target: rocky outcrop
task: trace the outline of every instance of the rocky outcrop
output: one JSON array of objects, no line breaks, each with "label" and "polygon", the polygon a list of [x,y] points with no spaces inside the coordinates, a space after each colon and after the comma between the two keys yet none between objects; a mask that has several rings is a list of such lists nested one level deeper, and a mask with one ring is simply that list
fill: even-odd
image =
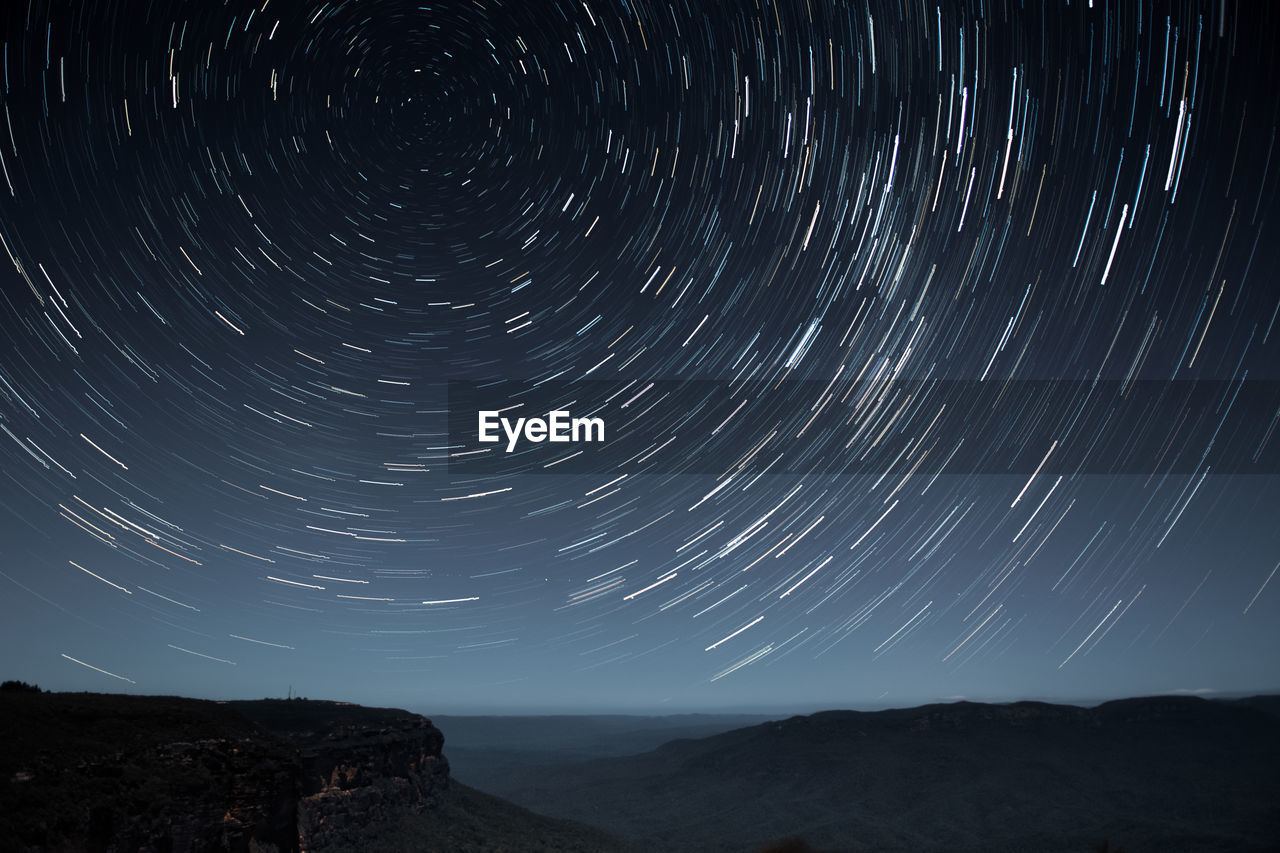
[{"label": "rocky outcrop", "polygon": [[317,853],[354,846],[394,818],[435,807],[449,783],[447,760],[442,756],[443,736],[426,718],[405,712],[336,703],[297,700],[281,702],[232,703],[248,717],[297,747],[299,765],[297,819],[299,850]]},{"label": "rocky outcrop", "polygon": [[402,711],[302,700],[220,703],[175,698],[76,694],[4,694],[0,697],[0,847],[6,850],[169,851],[176,853],[206,851],[327,853],[359,847],[389,821],[433,809],[450,782],[441,733],[425,718]]}]

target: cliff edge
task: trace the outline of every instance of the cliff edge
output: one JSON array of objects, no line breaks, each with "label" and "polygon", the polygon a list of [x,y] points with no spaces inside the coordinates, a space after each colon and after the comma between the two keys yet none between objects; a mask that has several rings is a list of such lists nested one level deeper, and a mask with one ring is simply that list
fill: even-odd
[{"label": "cliff edge", "polygon": [[297,748],[297,824],[300,849],[307,851],[323,851],[347,846],[376,831],[395,817],[436,807],[449,784],[449,765],[442,753],[444,736],[427,718],[396,709],[368,708],[352,704],[307,700],[266,700],[226,703],[265,730]]},{"label": "cliff edge", "polygon": [[431,810],[449,785],[448,764],[442,753],[444,737],[426,718],[403,711],[307,700],[271,700],[224,703],[171,697],[0,692],[0,849],[20,851],[262,851],[323,853],[348,848],[392,818]]}]

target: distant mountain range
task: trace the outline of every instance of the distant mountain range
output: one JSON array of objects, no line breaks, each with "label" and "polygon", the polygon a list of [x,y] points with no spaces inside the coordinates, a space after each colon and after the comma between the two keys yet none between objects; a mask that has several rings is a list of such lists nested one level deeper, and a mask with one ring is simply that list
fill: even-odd
[{"label": "distant mountain range", "polygon": [[466,767],[466,781],[537,812],[595,825],[648,851],[750,851],[779,836],[800,836],[819,849],[836,851],[1088,851],[1106,845],[1126,851],[1280,851],[1280,696],[1216,702],[1192,697],[1158,697],[1109,702],[1094,708],[1027,702],[997,705],[964,702],[876,712],[832,711],[751,726],[696,740],[676,740],[644,754],[579,762]]},{"label": "distant mountain range", "polygon": [[[0,691],[0,851],[288,851],[384,853],[633,853],[691,851],[1021,851],[1280,851],[1280,696],[1214,701],[1190,697],[1157,697],[1109,702],[1093,708],[1030,702],[1006,704],[953,703],[875,712],[834,711],[770,721],[739,715],[427,718],[403,711],[307,700],[215,702],[177,698]],[[791,846],[769,846],[790,836]]]},{"label": "distant mountain range", "polygon": [[469,716],[432,716],[433,721],[446,733],[448,755],[456,776],[464,781],[504,774],[510,768],[582,761],[594,758],[631,755],[652,750],[672,740],[701,738],[768,721],[777,716],[737,714],[683,714],[667,716],[609,715]]}]

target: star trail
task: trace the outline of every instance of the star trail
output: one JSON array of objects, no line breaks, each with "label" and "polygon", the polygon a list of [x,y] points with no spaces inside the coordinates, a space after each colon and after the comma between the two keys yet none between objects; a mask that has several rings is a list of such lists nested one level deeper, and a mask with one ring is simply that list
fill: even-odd
[{"label": "star trail", "polygon": [[[901,2],[524,2],[22,0],[0,11],[3,117],[0,133],[0,293],[6,344],[0,352],[0,605],[6,675],[54,688],[234,697],[297,694],[436,709],[656,709],[903,704],[949,697],[1091,699],[1162,691],[1273,691],[1279,678],[1280,254],[1277,226],[1280,13],[1268,4]],[[478,409],[517,418],[564,410],[601,420],[602,448],[538,442],[476,444]]]}]

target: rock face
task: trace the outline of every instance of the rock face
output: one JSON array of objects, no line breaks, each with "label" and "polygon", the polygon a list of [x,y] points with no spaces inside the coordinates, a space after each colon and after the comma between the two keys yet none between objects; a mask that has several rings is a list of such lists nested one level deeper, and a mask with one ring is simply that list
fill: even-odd
[{"label": "rock face", "polygon": [[427,720],[416,718],[399,727],[386,727],[373,731],[349,725],[322,744],[304,748],[301,753],[303,770],[298,811],[299,844],[303,850],[322,851],[333,843],[339,844],[351,831],[371,828],[386,822],[394,811],[419,811],[434,806],[448,782],[448,766],[440,754],[443,737]]},{"label": "rock face", "polygon": [[358,846],[360,839],[375,833],[395,816],[416,813],[435,806],[449,783],[447,760],[442,756],[443,736],[426,718],[400,711],[324,702],[291,701],[231,703],[247,717],[298,748],[297,815],[299,850],[315,853]]},{"label": "rock face", "polygon": [[402,711],[302,700],[220,703],[186,699],[85,694],[0,694],[0,848],[24,851],[242,851],[320,853],[358,848],[389,820],[433,808],[449,785],[448,765],[442,755],[443,735],[427,719]]}]

